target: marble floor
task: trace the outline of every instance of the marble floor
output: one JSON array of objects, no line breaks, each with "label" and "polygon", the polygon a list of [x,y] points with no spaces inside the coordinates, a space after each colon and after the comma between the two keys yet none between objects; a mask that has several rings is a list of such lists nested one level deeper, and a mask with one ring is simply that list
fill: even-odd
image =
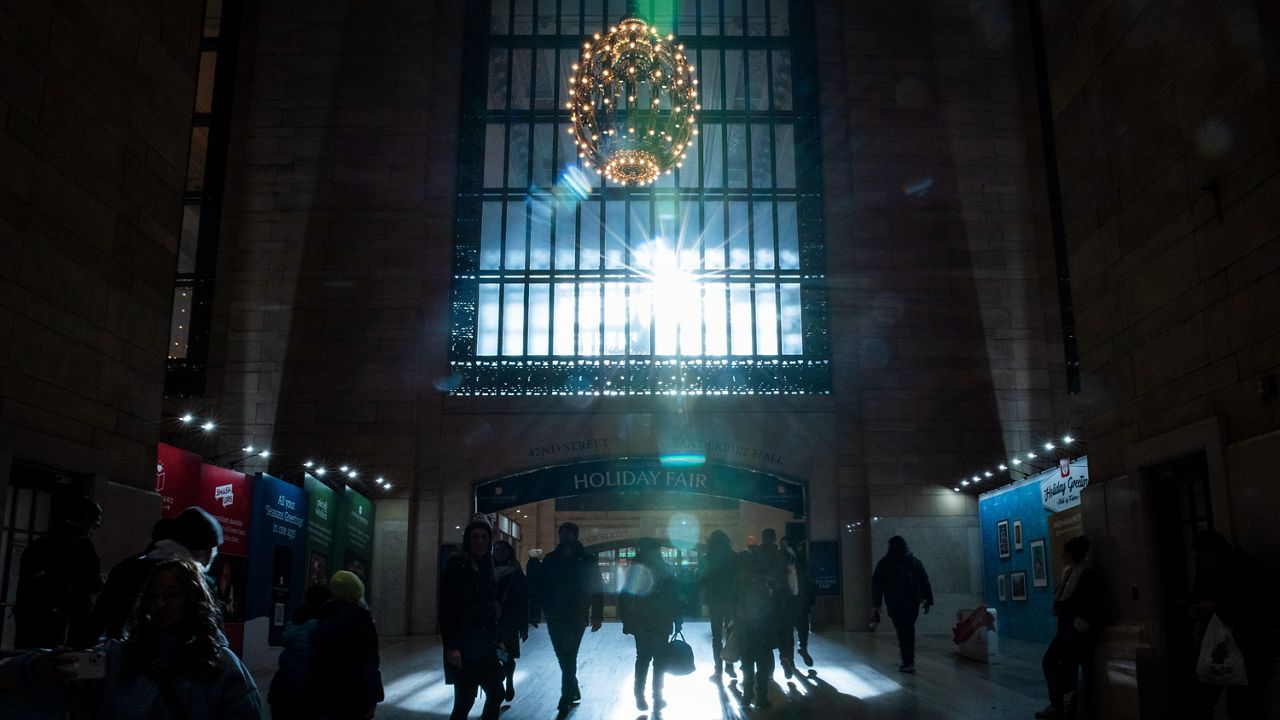
[{"label": "marble floor", "polygon": [[[984,665],[954,654],[949,636],[922,636],[918,639],[916,675],[899,674],[896,639],[891,630],[874,633],[822,633],[811,637],[810,651],[816,665],[789,681],[776,669],[769,710],[743,709],[737,683],[719,688],[709,680],[711,665],[708,623],[686,623],[684,635],[693,647],[698,668],[694,675],[667,678],[665,695],[669,705],[658,717],[667,720],[826,719],[907,720],[918,718],[961,720],[1030,719],[1046,702],[1039,662],[1044,647],[1001,638],[1002,664]],[[444,685],[439,638],[434,637],[384,638],[382,649],[382,670],[387,700],[378,707],[377,717],[389,720],[448,718],[452,703],[452,687]],[[635,708],[632,692],[634,645],[618,624],[606,624],[599,633],[586,632],[578,664],[583,701],[566,715],[564,720],[657,720]],[[532,633],[517,664],[515,701],[504,705],[503,720],[557,718],[559,672],[544,625]],[[264,693],[270,675],[259,679]],[[479,718],[481,700],[470,715]]]}]

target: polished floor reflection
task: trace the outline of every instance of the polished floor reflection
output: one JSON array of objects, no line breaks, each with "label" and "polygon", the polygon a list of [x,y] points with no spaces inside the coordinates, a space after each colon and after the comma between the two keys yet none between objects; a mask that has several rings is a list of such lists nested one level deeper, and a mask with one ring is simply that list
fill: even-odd
[{"label": "polished floor reflection", "polygon": [[[916,676],[902,675],[897,670],[897,648],[893,632],[816,634],[809,643],[815,665],[792,680],[785,679],[781,669],[775,670],[770,709],[742,708],[739,684],[726,682],[721,688],[709,681],[711,667],[708,624],[687,623],[684,636],[694,648],[698,669],[692,676],[667,677],[666,696],[669,706],[657,716],[667,720],[738,720],[746,718],[882,719],[946,718],[950,720],[1027,718],[1045,705],[1039,646],[1002,639],[1003,663],[988,666],[954,655],[949,636],[922,636],[919,640]],[[452,688],[443,684],[441,649],[437,637],[384,639],[382,658],[386,700],[378,709],[378,719],[447,718],[452,705]],[[636,710],[632,693],[634,645],[618,624],[608,624],[597,634],[586,633],[581,650],[579,675],[584,701],[564,716],[568,720],[654,720],[653,713]],[[532,633],[516,670],[516,700],[504,705],[504,720],[556,718],[560,674],[544,627]],[[481,701],[477,702],[471,717],[479,717]]]}]

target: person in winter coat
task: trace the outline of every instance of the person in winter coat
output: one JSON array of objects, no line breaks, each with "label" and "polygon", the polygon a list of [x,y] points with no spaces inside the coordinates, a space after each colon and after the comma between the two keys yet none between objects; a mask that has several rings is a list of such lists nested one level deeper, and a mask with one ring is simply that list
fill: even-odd
[{"label": "person in winter coat", "polygon": [[1077,536],[1066,542],[1063,548],[1066,565],[1060,581],[1054,591],[1053,613],[1057,618],[1057,631],[1043,657],[1042,665],[1051,704],[1034,715],[1041,719],[1074,717],[1077,700],[1075,696],[1078,674],[1081,667],[1092,655],[1092,648],[1105,606],[1103,583],[1097,573],[1086,563],[1090,543],[1084,536]]},{"label": "person in winter coat", "polygon": [[586,551],[578,540],[578,526],[566,521],[558,529],[558,547],[544,558],[533,595],[533,617],[545,617],[550,638],[561,669],[561,696],[557,707],[563,712],[582,699],[576,673],[577,657],[584,631],[589,622],[593,633],[597,632],[603,623],[603,597],[601,576],[594,556]]},{"label": "person in winter coat", "polygon": [[[143,584],[159,562],[172,559],[187,559],[195,562],[205,574],[223,541],[222,528],[217,519],[201,508],[193,506],[183,510],[176,518],[157,521],[152,532],[152,542],[145,552],[125,559],[113,567],[95,603],[89,623],[90,633],[95,638],[99,637],[120,639],[138,600]],[[206,577],[204,581],[212,587],[212,580]]]},{"label": "person in winter coat", "polygon": [[886,555],[878,562],[873,574],[872,587],[873,622],[879,623],[881,604],[887,605],[890,618],[893,622],[899,640],[901,661],[900,672],[915,673],[915,624],[922,606],[926,615],[934,602],[932,589],[924,566],[910,551],[905,540],[900,535],[890,538]]},{"label": "person in winter coat", "polygon": [[364,601],[365,587],[363,581],[352,572],[342,570],[334,573],[329,582],[329,588],[332,598],[321,608],[312,640],[313,659],[310,692],[318,712],[316,716],[325,720],[365,720],[373,717],[377,706],[384,698],[380,672],[379,644],[373,619]]},{"label": "person in winter coat", "polygon": [[809,668],[813,666],[813,660],[808,651],[808,643],[810,628],[810,613],[816,601],[816,587],[806,559],[802,542],[798,541],[791,545],[797,584],[797,591],[793,606],[794,625],[797,642],[797,652]]},{"label": "person in winter coat", "polygon": [[16,648],[50,648],[67,645],[81,647],[96,644],[98,638],[89,628],[94,594],[101,589],[100,562],[90,536],[101,520],[102,508],[87,498],[78,497],[73,499],[61,523],[47,534],[33,540],[21,554],[16,600],[13,610]]},{"label": "person in winter coat", "polygon": [[75,657],[56,652],[37,651],[8,660],[0,668],[22,692],[15,694],[29,702],[33,710],[9,707],[0,700],[0,717],[67,717],[71,711],[101,720],[168,720],[181,717],[190,720],[259,720],[261,711],[256,685],[219,630],[216,606],[199,567],[189,560],[177,559],[159,562],[146,582],[124,640],[109,640],[102,646],[104,675],[100,680],[85,679],[68,684],[63,681],[76,676],[68,662]]},{"label": "person in winter coat", "polygon": [[327,586],[317,584],[307,590],[304,604],[296,609],[285,627],[282,638],[283,648],[279,656],[278,669],[272,680],[268,695],[272,720],[303,720],[314,717],[317,711],[311,703],[311,696],[308,692],[313,658],[313,636],[318,625],[320,612],[332,597]]},{"label": "person in winter coat", "polygon": [[1196,556],[1196,570],[1191,592],[1189,612],[1195,629],[1194,657],[1198,658],[1205,633],[1214,614],[1229,628],[1242,657],[1248,684],[1226,687],[1198,681],[1197,718],[1212,718],[1225,691],[1227,716],[1232,720],[1261,717],[1259,691],[1269,671],[1274,649],[1268,643],[1267,622],[1274,599],[1268,574],[1259,562],[1232,545],[1225,537],[1213,530],[1203,530],[1193,538],[1192,549]]},{"label": "person in winter coat", "polygon": [[526,579],[517,561],[513,547],[504,539],[494,544],[494,564],[497,596],[500,609],[498,624],[502,641],[508,657],[504,670],[505,682],[505,700],[510,701],[516,696],[513,681],[517,658],[519,658],[521,641],[528,639],[529,611],[529,597]]},{"label": "person in winter coat", "polygon": [[734,593],[733,633],[737,643],[742,665],[743,707],[753,703],[758,709],[769,708],[768,689],[774,668],[773,651],[777,644],[778,604],[776,596],[780,592],[774,559],[767,550],[762,551],[760,546],[752,544],[737,557],[737,583]]},{"label": "person in winter coat", "polygon": [[462,551],[449,557],[442,580],[440,625],[445,662],[445,682],[454,686],[454,703],[450,720],[466,720],[481,688],[485,691],[482,720],[494,720],[498,718],[504,696],[503,680],[507,655],[499,625],[499,603],[492,552],[492,529],[484,520],[474,520],[464,528]]},{"label": "person in winter coat", "polygon": [[794,676],[794,628],[795,598],[798,587],[795,572],[794,556],[789,549],[778,544],[775,529],[767,528],[761,532],[761,541],[758,551],[770,578],[773,595],[776,606],[773,613],[776,638],[772,646],[778,648],[779,662],[783,669],[785,677],[789,679]]},{"label": "person in winter coat", "polygon": [[721,530],[715,530],[707,539],[706,550],[700,570],[699,582],[710,620],[714,666],[713,681],[719,682],[723,671],[734,677],[733,663],[724,663],[722,656],[724,638],[731,622],[735,588],[737,584],[736,569],[736,560],[732,550],[729,536]]},{"label": "person in winter coat", "polygon": [[645,687],[651,663],[653,668],[652,696],[655,713],[666,706],[663,693],[664,654],[668,640],[681,626],[675,576],[662,558],[659,544],[656,540],[645,538],[638,542],[635,563],[628,570],[618,601],[618,612],[623,624],[623,633],[634,636],[636,648],[634,691],[637,709],[649,710],[645,695]]}]

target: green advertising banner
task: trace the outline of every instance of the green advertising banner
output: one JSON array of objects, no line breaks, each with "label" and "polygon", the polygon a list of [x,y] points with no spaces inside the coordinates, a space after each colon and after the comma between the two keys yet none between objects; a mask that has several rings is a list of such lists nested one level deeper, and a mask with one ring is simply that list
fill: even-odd
[{"label": "green advertising banner", "polygon": [[337,519],[339,512],[337,495],[334,489],[307,473],[304,477],[304,488],[308,497],[308,519],[306,525],[307,587],[317,584],[327,584],[329,577],[337,569],[337,564],[333,561]]},{"label": "green advertising banner", "polygon": [[370,499],[347,486],[343,495],[338,521],[335,547],[333,556],[340,563],[331,570],[343,569],[356,573],[365,583],[368,590],[373,546],[374,505]]}]

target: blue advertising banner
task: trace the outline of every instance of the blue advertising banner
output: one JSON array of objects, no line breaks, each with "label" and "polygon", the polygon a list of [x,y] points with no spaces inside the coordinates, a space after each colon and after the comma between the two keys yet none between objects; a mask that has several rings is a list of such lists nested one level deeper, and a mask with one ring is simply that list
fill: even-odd
[{"label": "blue advertising banner", "polygon": [[279,647],[286,620],[293,609],[302,603],[305,592],[306,560],[304,549],[306,538],[305,528],[308,509],[307,493],[301,488],[269,475],[259,474],[256,479],[251,522],[247,612],[248,620],[256,625],[259,618],[266,618],[267,644]]}]

